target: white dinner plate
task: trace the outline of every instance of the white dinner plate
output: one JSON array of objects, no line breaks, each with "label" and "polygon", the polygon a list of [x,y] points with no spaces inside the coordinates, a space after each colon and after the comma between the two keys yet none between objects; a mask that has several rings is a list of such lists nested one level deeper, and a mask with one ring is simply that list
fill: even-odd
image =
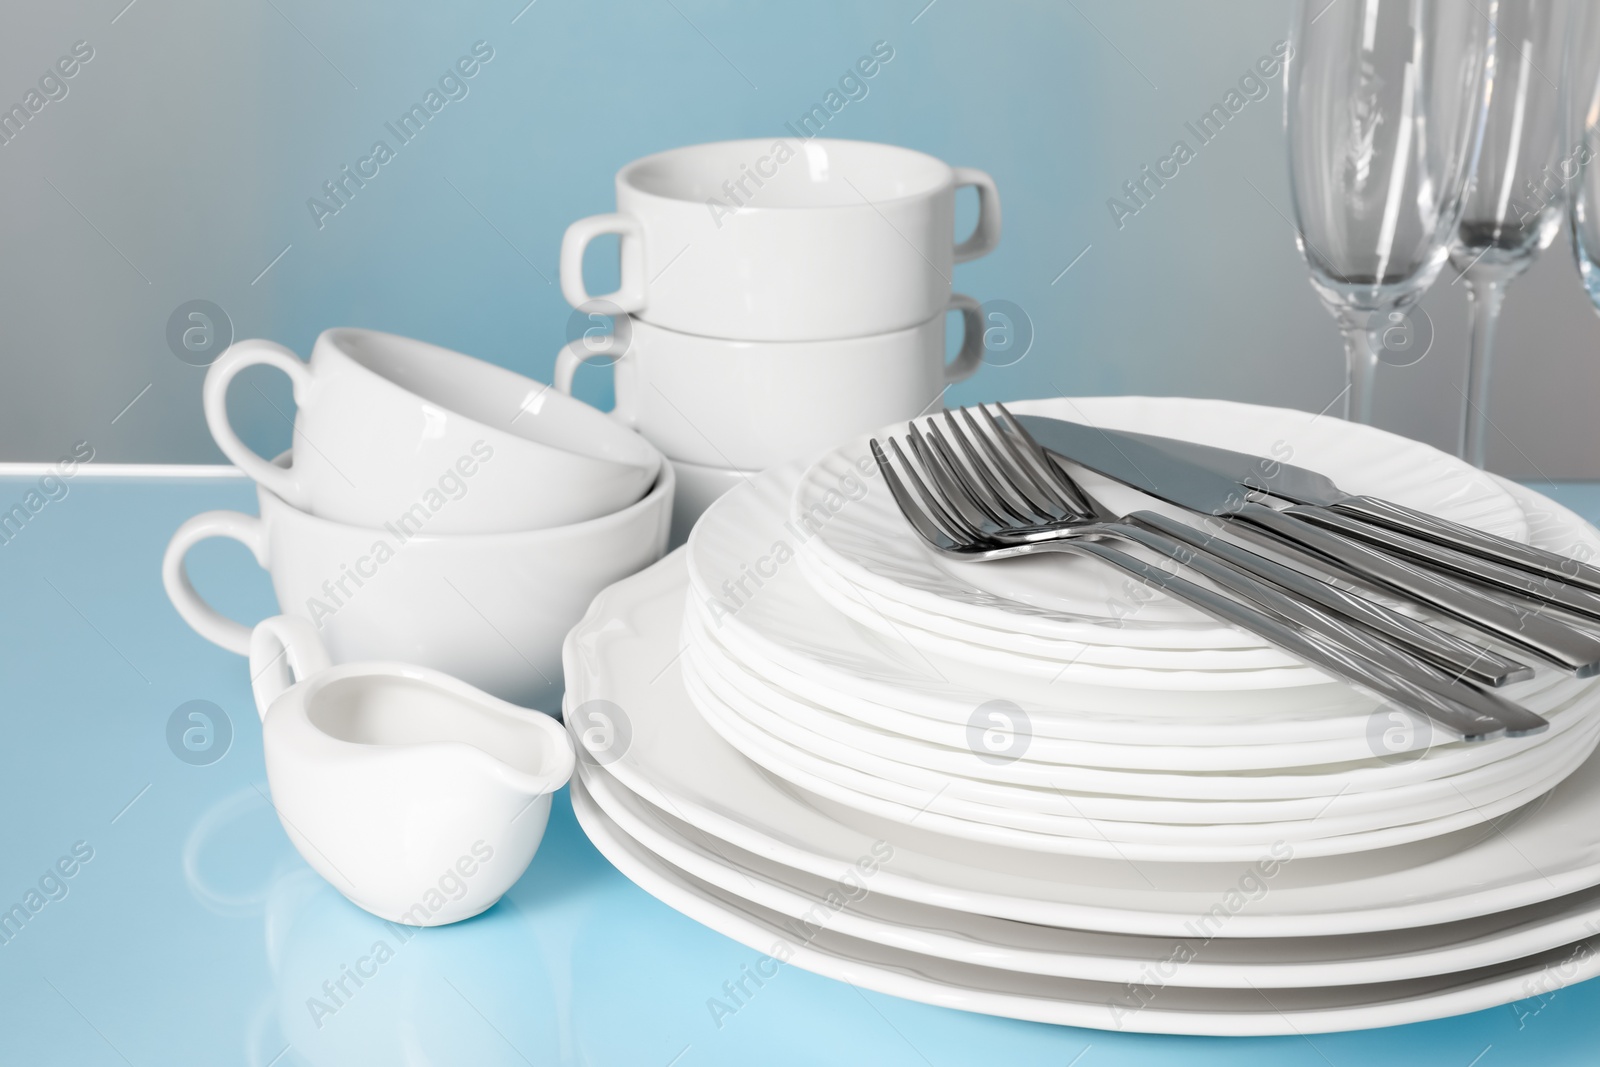
[{"label": "white dinner plate", "polygon": [[1284,654],[1271,646],[1183,649],[1067,643],[1016,631],[1000,631],[929,612],[851,584],[810,552],[800,552],[797,562],[818,597],[835,610],[865,627],[895,640],[913,641],[930,652],[1001,669],[1050,684],[1061,677],[1063,664],[1072,663],[1077,680],[1151,688],[1189,689],[1193,688],[1264,689],[1316,684],[1300,663],[1286,664]]},{"label": "white dinner plate", "polygon": [[1522,779],[1515,788],[1467,792],[1447,814],[1414,822],[1404,813],[1364,831],[1329,832],[1346,826],[1347,820],[1335,819],[1328,826],[1319,818],[1271,824],[1201,826],[1105,821],[1000,807],[953,797],[946,782],[904,785],[818,757],[752,727],[685,673],[684,680],[689,698],[714,731],[749,760],[804,792],[865,813],[982,843],[1047,853],[1142,862],[1189,863],[1248,862],[1279,842],[1287,844],[1302,858],[1332,856],[1409,844],[1485,823],[1536,799],[1581,765],[1594,748],[1595,732],[1592,722],[1568,744],[1546,746],[1550,761]]},{"label": "white dinner plate", "polygon": [[[568,715],[599,707],[625,727],[603,757],[610,772],[630,789],[707,833],[793,867],[829,878],[880,839],[894,843],[898,861],[875,882],[879,891],[905,899],[1041,924],[1182,937],[1186,924],[1235,893],[1249,870],[1238,864],[1153,864],[1059,856],[986,845],[893,823],[820,801],[808,802],[749,762],[719,738],[689,702],[676,666],[684,649],[678,638],[686,590],[683,552],[602,591],[564,645]],[[1282,867],[1267,893],[1230,917],[1230,936],[1315,936],[1383,930],[1459,920],[1544,901],[1600,884],[1600,759],[1592,759],[1539,801],[1489,824],[1411,845],[1328,859],[1298,858]]]},{"label": "white dinner plate", "polygon": [[[1030,758],[1080,766],[1167,771],[1266,770],[1358,761],[1395,750],[1375,747],[1374,729],[1387,745],[1387,714],[1374,699],[1338,682],[1304,687],[1190,692],[1120,688],[1063,681],[1031,691],[1004,667],[961,662],[925,650],[903,630],[892,637],[863,627],[840,615],[819,597],[793,554],[777,550],[767,522],[795,476],[792,466],[766,472],[707,512],[688,545],[692,609],[718,640],[755,673],[821,706],[870,716],[877,707],[905,713],[899,731],[954,746],[950,733],[964,730],[978,706],[1009,699],[1027,716],[1032,736]],[[1577,516],[1552,504],[1533,530],[1535,543],[1552,550],[1600,552],[1600,536]],[[1548,670],[1534,679],[1502,690],[1509,698],[1553,712],[1594,681],[1575,681]],[[1135,670],[1130,673],[1147,677],[1232,677],[1235,673]],[[1480,765],[1503,756],[1480,750],[1451,756],[1462,764]],[[1401,748],[1426,746],[1442,739],[1420,731],[1400,740]],[[712,592],[732,585],[734,594]]]},{"label": "white dinner plate", "polygon": [[887,947],[1017,972],[1107,982],[1151,983],[1192,988],[1284,988],[1368,984],[1447,974],[1518,959],[1600,933],[1600,887],[1513,911],[1458,922],[1376,933],[1312,938],[1229,938],[1225,921],[1214,920],[1177,939],[1040,926],[918,904],[873,892],[875,874],[886,861],[876,857],[827,879],[797,871],[705,835],[625,789],[601,768],[585,766],[574,782],[575,803],[596,805],[622,833],[671,865],[722,890],[810,925],[819,925]]},{"label": "white dinner plate", "polygon": [[[921,609],[1002,633],[1017,631],[1068,642],[1161,648],[1233,648],[1262,646],[1260,639],[1219,624],[1189,606],[1148,590],[1089,559],[1034,557],[980,564],[946,560],[920,545],[875,471],[865,436],[833,450],[811,466],[796,491],[790,516],[795,528],[812,534],[803,549],[851,584]],[[1521,541],[1527,534],[1520,514],[1493,477],[1433,448],[1378,429],[1288,409],[1192,398],[1099,397],[1046,399],[1008,403],[1011,410],[1201,442],[1296,463],[1327,475],[1347,491],[1374,495]],[[1140,508],[1182,514],[1106,479],[1086,473],[1083,486],[1109,508],[1120,511]],[[1299,668],[1286,654],[1278,665]]]},{"label": "white dinner plate", "polygon": [[579,822],[599,851],[635,884],[683,914],[777,961],[888,994],[945,1007],[1040,1022],[1136,1032],[1229,1036],[1292,1035],[1389,1026],[1475,1011],[1524,998],[1530,989],[1547,992],[1600,973],[1600,938],[1590,938],[1507,963],[1438,976],[1365,985],[1276,989],[1269,995],[1258,989],[1206,989],[1166,986],[1154,991],[1132,985],[1037,975],[938,958],[853,937],[821,924],[804,924],[699,879],[667,863],[621,831],[574,782],[573,803]]},{"label": "white dinner plate", "polygon": [[[802,635],[787,610],[797,599],[781,595],[776,579],[738,620],[707,620],[700,600],[691,596],[683,633],[687,644],[709,635],[732,659],[780,691],[907,736],[955,747],[968,743],[968,727],[991,707],[1028,722],[1027,759],[1061,766],[1199,773],[1273,771],[1367,762],[1432,746],[1440,749],[1430,773],[1451,773],[1503,759],[1525,741],[1497,748],[1453,741],[1443,733],[1420,728],[1392,741],[1383,739],[1392,709],[1341,684],[1322,705],[1305,706],[1308,689],[1284,691],[1277,706],[1255,690],[1238,695],[1255,717],[1231,715],[1221,722],[1188,705],[1183,694],[1166,694],[1159,705],[1137,712],[1111,696],[1062,708],[1029,700],[1009,701],[1000,681],[991,686],[951,678],[947,663],[928,660],[920,667],[885,656],[883,647],[844,621],[806,616],[819,627]],[[1503,695],[1556,720],[1594,693],[1600,683],[1547,670],[1529,681],[1501,689]]]},{"label": "white dinner plate", "polygon": [[[822,707],[782,697],[726,658],[714,661],[715,644],[700,636],[687,648],[682,661],[686,687],[697,704],[700,686],[721,706],[790,751],[808,754],[919,792],[912,795],[958,799],[1015,812],[1039,812],[1085,820],[1211,827],[1314,819],[1320,836],[1369,831],[1387,825],[1436,818],[1497,800],[1542,781],[1554,785],[1550,767],[1568,750],[1581,747],[1580,757],[1593,747],[1600,727],[1592,713],[1600,695],[1591,690],[1584,702],[1591,714],[1562,713],[1555,729],[1501,746],[1507,757],[1468,772],[1361,792],[1346,789],[1323,796],[1235,801],[1177,799],[1140,794],[1118,795],[1069,788],[1078,768],[1030,764],[1040,783],[1020,784],[977,776],[995,767],[1012,767],[1017,761],[996,761],[980,750],[935,745],[867,726]],[[1431,748],[1423,758],[1438,759],[1445,748]],[[1339,779],[1327,775],[1331,790]],[[1574,736],[1565,728],[1583,726]]]}]

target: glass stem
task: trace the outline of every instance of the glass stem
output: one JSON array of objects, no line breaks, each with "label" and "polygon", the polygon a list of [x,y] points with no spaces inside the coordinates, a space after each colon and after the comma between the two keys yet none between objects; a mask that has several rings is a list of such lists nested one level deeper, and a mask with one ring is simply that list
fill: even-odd
[{"label": "glass stem", "polygon": [[1495,275],[1477,275],[1469,270],[1466,280],[1468,291],[1470,318],[1470,345],[1464,406],[1458,454],[1472,465],[1481,469],[1485,467],[1491,370],[1494,340],[1508,279]]},{"label": "glass stem", "polygon": [[1341,328],[1346,350],[1348,380],[1344,404],[1344,419],[1363,424],[1371,424],[1376,372],[1378,363],[1377,352],[1370,330],[1365,322],[1341,321]]}]

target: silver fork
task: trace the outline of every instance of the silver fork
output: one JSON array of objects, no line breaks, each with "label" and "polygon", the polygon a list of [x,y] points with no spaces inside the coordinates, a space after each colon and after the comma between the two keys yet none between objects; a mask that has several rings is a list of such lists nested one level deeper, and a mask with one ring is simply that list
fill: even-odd
[{"label": "silver fork", "polygon": [[966,407],[958,411],[967,428],[964,435],[957,430],[952,413],[943,413],[954,437],[963,447],[970,466],[978,460],[967,439],[977,440],[993,462],[995,451],[990,439],[1001,447],[1009,472],[1000,479],[1024,485],[1034,514],[1045,513],[1048,523],[1073,522],[1091,518],[1104,522],[1121,521],[1159,533],[1227,561],[1235,567],[1390,639],[1405,651],[1449,672],[1492,687],[1533,677],[1533,667],[1408,616],[1232,542],[1156,512],[1140,511],[1120,518],[1101,506],[1074,481],[1011,415],[1003,404],[996,404],[1000,417],[979,405],[980,424]]},{"label": "silver fork", "polygon": [[[937,551],[962,560],[988,560],[1048,551],[1070,552],[1094,557],[1219,619],[1253,633],[1334,676],[1425,715],[1469,741],[1537,732],[1548,724],[1539,716],[1461,681],[1340,618],[1212,554],[1206,546],[1185,543],[1160,531],[1109,515],[1064,476],[1042,482],[1023,456],[986,437],[967,413],[969,433],[961,434],[953,416],[948,416],[949,438],[934,423],[925,440],[914,429],[907,439],[915,464],[894,438],[887,441],[903,476],[878,440],[872,441],[873,453],[899,506],[919,535]],[[1165,570],[1105,542],[1106,538],[1132,541],[1214,582],[1222,593]],[[1136,513],[1139,520],[1171,521],[1149,513]]]}]

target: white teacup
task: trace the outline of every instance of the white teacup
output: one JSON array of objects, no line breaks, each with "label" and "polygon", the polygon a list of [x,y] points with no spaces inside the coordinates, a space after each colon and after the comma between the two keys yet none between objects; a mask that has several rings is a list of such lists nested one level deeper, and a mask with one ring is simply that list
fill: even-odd
[{"label": "white teacup", "polygon": [[548,818],[552,793],[566,783],[574,768],[574,751],[565,729],[552,717],[498,700],[444,673],[406,663],[369,662],[332,667],[311,622],[295,616],[275,616],[256,626],[250,648],[252,687],[263,726],[263,749],[272,802],[285,831],[307,863],[356,905],[391,922],[427,927],[455,922],[483,912],[521,877],[540,843]]},{"label": "white teacup", "polygon": [[242,542],[269,573],[281,612],[312,620],[334,661],[396,660],[441,670],[511,703],[554,710],[561,690],[561,644],[566,631],[580,619],[593,597],[604,587],[651,564],[664,553],[670,522],[676,473],[664,462],[657,483],[643,499],[624,510],[585,522],[542,530],[480,535],[438,535],[395,524],[372,528],[336,523],[291,507],[258,484],[259,517],[226,510],[201,513],[180,526],[168,545],[163,563],[164,588],[179,614],[201,637],[239,654],[249,654],[250,628],[219,613],[198,595],[185,570],[185,555],[196,542],[218,536]]},{"label": "white teacup", "polygon": [[[999,193],[989,175],[898,146],[843,140],[754,139],[689,146],[646,157],[626,165],[616,176],[617,212],[583,219],[569,226],[563,239],[560,268],[563,295],[574,306],[635,312],[659,327],[707,337],[776,341],[820,340],[887,333],[925,322],[946,307],[954,264],[987,255],[1000,241]],[[600,234],[620,235],[621,280],[618,291],[594,299],[584,287],[582,267],[585,248]],[[979,219],[971,236],[958,245],[954,239],[955,192],[966,185],[979,191]]]},{"label": "white teacup", "polygon": [[[429,533],[491,533],[544,528],[579,522],[624,508],[640,499],[657,476],[662,459],[649,444],[587,406],[510,370],[417,340],[361,329],[336,327],[319,336],[308,364],[282,345],[261,339],[233,344],[209,369],[202,394],[207,421],[220,450],[249,476],[293,506],[327,519],[375,528],[422,507],[430,509]],[[296,405],[294,463],[285,470],[254,453],[238,437],[226,417],[226,391],[235,374],[254,363],[276,367],[291,378]]]},{"label": "white teacup", "polygon": [[878,335],[825,341],[766,342],[726,340],[681,334],[638,319],[627,323],[625,344],[618,337],[581,338],[566,345],[557,357],[553,384],[569,393],[577,367],[586,360],[615,357],[615,417],[638,431],[673,460],[715,467],[753,470],[808,457],[854,435],[918,416],[939,406],[945,386],[971,376],[982,364],[984,323],[979,303],[968,295],[949,296],[949,309],[961,312],[964,334],[959,355],[946,364],[946,313],[942,313],[911,328]]}]

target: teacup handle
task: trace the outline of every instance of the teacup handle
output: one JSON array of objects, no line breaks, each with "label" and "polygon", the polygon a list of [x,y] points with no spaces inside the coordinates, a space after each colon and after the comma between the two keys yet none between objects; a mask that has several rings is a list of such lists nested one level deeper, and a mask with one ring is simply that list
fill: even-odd
[{"label": "teacup handle", "polygon": [[971,235],[954,249],[954,261],[960,263],[983,257],[995,249],[1001,238],[1001,210],[998,189],[993,179],[985,172],[972,168],[953,168],[956,188],[971,186],[976,188],[979,196],[979,214],[977,223]]},{"label": "teacup handle", "polygon": [[[587,360],[613,356],[610,343],[612,339],[609,335],[607,346],[598,349],[591,347],[584,338],[574,339],[561,349],[556,360],[553,382],[558,391],[571,395],[573,381],[578,367]],[[610,413],[626,425],[633,426],[635,421],[633,413],[623,409],[620,403],[615,403]]]},{"label": "teacup handle", "polygon": [[253,693],[259,716],[264,720],[273,702],[296,682],[328,668],[331,664],[313,623],[299,616],[279,615],[266,618],[253,629],[250,639],[249,660]]},{"label": "teacup handle", "polygon": [[984,337],[984,318],[980,303],[974,298],[964,294],[955,293],[951,296],[948,309],[960,311],[962,317],[963,339],[961,347],[956,357],[945,365],[944,382],[946,386],[968,379],[980,368],[985,348]]},{"label": "teacup handle", "polygon": [[[635,312],[643,309],[645,304],[643,230],[637,220],[628,215],[612,213],[587,217],[571,224],[564,234],[560,255],[560,281],[563,295],[574,308],[582,309],[591,305],[602,305],[599,309],[603,314],[613,310]],[[593,239],[604,234],[619,235],[620,274],[619,289],[605,296],[593,297],[587,293],[582,276],[584,255]]]},{"label": "teacup handle", "polygon": [[292,505],[303,509],[309,507],[308,492],[293,468],[281,468],[255,453],[239,438],[229,422],[226,407],[227,390],[234,377],[249,365],[265,364],[283,371],[291,380],[295,404],[303,404],[312,382],[312,373],[308,365],[288,348],[267,340],[249,339],[232,344],[209,368],[203,386],[203,407],[207,423],[220,450],[248,476]]},{"label": "teacup handle", "polygon": [[168,596],[181,618],[202,637],[223,648],[241,655],[249,655],[252,629],[223,615],[201,598],[189,578],[185,566],[186,553],[198,542],[215,537],[226,537],[243,543],[262,567],[266,567],[265,527],[259,518],[232,511],[221,510],[201,513],[184,522],[174,534],[165,552],[162,568],[163,585]]}]

